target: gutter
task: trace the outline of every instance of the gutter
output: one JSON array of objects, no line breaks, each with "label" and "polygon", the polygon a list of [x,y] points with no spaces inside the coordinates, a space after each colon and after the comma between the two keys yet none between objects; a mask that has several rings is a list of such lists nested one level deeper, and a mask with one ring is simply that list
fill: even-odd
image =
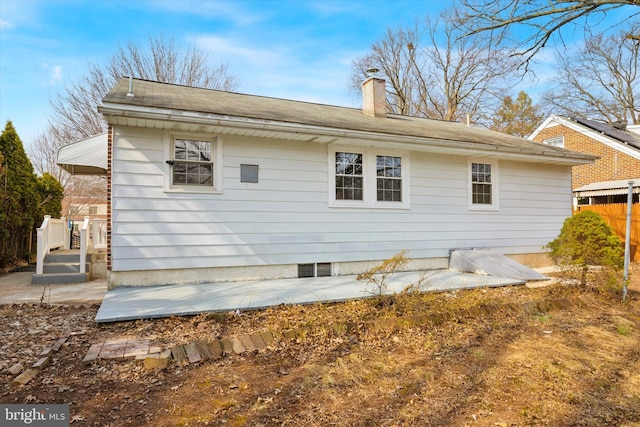
[{"label": "gutter", "polygon": [[258,130],[299,134],[322,137],[330,136],[339,139],[351,139],[360,140],[370,145],[372,141],[396,144],[406,146],[407,150],[422,151],[427,147],[467,154],[485,155],[489,153],[499,153],[507,157],[520,158],[540,157],[562,163],[578,164],[593,163],[597,157],[586,154],[567,151],[545,150],[541,143],[541,149],[529,149],[476,142],[470,142],[413,136],[406,136],[368,131],[348,130],[303,124],[254,119],[208,113],[186,112],[182,110],[169,110],[150,107],[129,106],[125,109],[118,104],[106,103],[98,107],[98,111],[106,116],[142,119],[225,127],[229,128]]}]

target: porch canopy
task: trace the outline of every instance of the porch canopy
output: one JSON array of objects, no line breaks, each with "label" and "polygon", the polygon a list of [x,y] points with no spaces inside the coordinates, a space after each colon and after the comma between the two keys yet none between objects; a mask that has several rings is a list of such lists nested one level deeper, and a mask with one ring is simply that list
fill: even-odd
[{"label": "porch canopy", "polygon": [[107,133],[104,133],[62,146],[58,151],[57,160],[57,164],[68,172],[73,175],[105,175],[107,172]]},{"label": "porch canopy", "polygon": [[636,178],[634,179],[630,179],[598,182],[592,183],[573,190],[574,196],[579,197],[577,198],[617,195],[623,195],[628,193],[628,185],[629,181],[633,181],[633,194],[640,194],[640,178]]}]

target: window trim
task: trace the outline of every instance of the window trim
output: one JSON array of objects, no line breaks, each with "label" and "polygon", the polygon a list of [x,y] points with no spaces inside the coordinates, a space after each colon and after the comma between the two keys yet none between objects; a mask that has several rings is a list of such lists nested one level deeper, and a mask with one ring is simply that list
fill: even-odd
[{"label": "window trim", "polygon": [[[499,211],[499,162],[497,159],[475,158],[470,158],[468,161],[468,172],[467,176],[468,186],[468,210],[487,211]],[[491,165],[491,194],[492,204],[485,204],[473,203],[473,183],[472,168],[474,163],[477,164],[487,164]]]},{"label": "window trim", "polygon": [[[223,173],[223,146],[222,139],[217,135],[197,133],[179,133],[165,132],[163,139],[163,158],[164,192],[198,193],[222,193]],[[173,184],[172,161],[174,161],[175,151],[175,139],[182,139],[197,140],[211,142],[212,146],[213,182],[212,186],[181,184]]]},{"label": "window trim", "polygon": [[[410,209],[410,158],[408,152],[383,149],[349,146],[330,145],[328,152],[328,167],[329,177],[328,182],[329,206],[339,208],[367,208],[390,209]],[[336,199],[335,191],[336,179],[336,169],[335,158],[337,152],[341,152],[362,154],[363,164],[363,200],[344,200]],[[401,157],[401,181],[402,201],[398,202],[377,200],[377,156]]]},{"label": "window trim", "polygon": [[553,137],[547,138],[543,140],[543,144],[552,146],[560,148],[564,148],[565,144],[564,137],[564,135],[561,135]]}]

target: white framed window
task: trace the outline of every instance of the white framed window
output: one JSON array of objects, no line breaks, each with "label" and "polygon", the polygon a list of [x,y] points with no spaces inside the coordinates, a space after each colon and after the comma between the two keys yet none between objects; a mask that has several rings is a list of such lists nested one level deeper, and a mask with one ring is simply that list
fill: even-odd
[{"label": "white framed window", "polygon": [[556,146],[554,147],[564,148],[564,136],[561,135],[543,140],[543,143],[547,145]]},{"label": "white framed window", "polygon": [[220,192],[222,180],[222,143],[219,138],[210,135],[166,134],[165,139],[166,176],[165,183],[165,190],[170,191],[195,192]]},{"label": "white framed window", "polygon": [[330,199],[329,203],[331,207],[364,207],[409,209],[409,157],[407,153],[387,152],[373,148],[366,149],[353,147],[349,148],[334,146],[329,149],[329,167],[330,171],[329,188]]},{"label": "white framed window", "polygon": [[364,201],[364,180],[363,157],[363,153],[355,153],[344,151],[337,151],[335,154],[335,199],[339,200]]},{"label": "white framed window", "polygon": [[498,160],[470,159],[468,165],[468,204],[470,210],[499,210],[498,192],[499,176]]},{"label": "white framed window", "polygon": [[402,202],[402,158],[398,156],[376,155],[376,200],[379,202]]}]

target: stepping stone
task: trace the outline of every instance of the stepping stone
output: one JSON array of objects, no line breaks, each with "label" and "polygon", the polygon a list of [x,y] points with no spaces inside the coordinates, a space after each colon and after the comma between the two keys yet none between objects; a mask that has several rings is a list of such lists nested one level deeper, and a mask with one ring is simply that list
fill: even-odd
[{"label": "stepping stone", "polygon": [[256,349],[263,349],[267,347],[260,334],[255,334],[250,336],[250,338],[254,345]]},{"label": "stepping stone", "polygon": [[270,331],[264,331],[266,332],[262,332],[260,335],[264,343],[267,345],[274,341],[274,337],[272,332]]},{"label": "stepping stone", "polygon": [[253,343],[252,339],[253,338],[248,335],[240,335],[239,339],[243,347],[247,350],[253,350],[257,348],[257,346]]},{"label": "stepping stone", "polygon": [[219,340],[219,342],[223,351],[223,353],[227,354],[232,352],[233,350],[233,344],[231,340],[227,338],[223,338]]},{"label": "stepping stone", "polygon": [[32,379],[36,376],[39,371],[32,369],[28,369],[21,374],[12,381],[12,385],[24,385],[26,384]]},{"label": "stepping stone", "polygon": [[202,360],[202,358],[197,348],[196,343],[189,343],[184,346],[185,351],[187,355],[188,359],[190,363],[194,363],[198,362]]},{"label": "stepping stone", "polygon": [[93,361],[93,360],[97,359],[98,355],[99,355],[104,343],[98,343],[96,344],[92,344],[88,352],[83,360],[83,362]]},{"label": "stepping stone", "polygon": [[211,359],[213,355],[211,351],[207,342],[202,341],[194,343],[196,348],[203,360]]},{"label": "stepping stone", "polygon": [[36,362],[32,365],[32,369],[41,370],[45,368],[50,364],[51,358],[49,357],[42,357]]},{"label": "stepping stone", "polygon": [[66,336],[57,340],[52,347],[54,351],[56,351],[57,352],[67,340]]},{"label": "stepping stone", "polygon": [[231,339],[233,350],[236,354],[240,354],[246,351],[244,347],[238,338],[234,337]]},{"label": "stepping stone", "polygon": [[145,369],[162,369],[166,368],[169,364],[169,358],[162,358],[158,357],[156,358],[150,357],[148,357],[144,359],[144,365]]},{"label": "stepping stone", "polygon": [[183,363],[188,362],[188,359],[184,346],[178,346],[171,349],[171,354],[174,360],[179,363]]},{"label": "stepping stone", "polygon": [[213,358],[218,358],[222,357],[223,351],[222,347],[218,339],[213,341],[208,343],[209,350],[211,353]]}]

